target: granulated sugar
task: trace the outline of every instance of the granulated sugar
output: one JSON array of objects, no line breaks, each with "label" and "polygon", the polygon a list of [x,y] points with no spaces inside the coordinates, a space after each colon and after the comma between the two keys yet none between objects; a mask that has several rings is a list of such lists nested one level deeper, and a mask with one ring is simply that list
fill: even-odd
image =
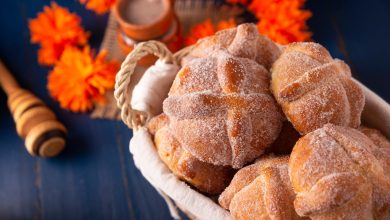
[{"label": "granulated sugar", "polygon": [[180,71],[175,80],[168,97],[164,102],[164,111],[171,119],[170,126],[176,137],[187,150],[200,160],[218,165],[228,165],[238,168],[262,154],[265,148],[269,146],[276,138],[281,128],[283,118],[269,90],[269,74],[267,70],[251,59],[234,57],[228,51],[221,49],[213,52],[209,57],[195,59],[191,61]]},{"label": "granulated sugar", "polygon": [[[387,204],[390,204],[390,179],[386,177],[381,162],[375,155],[374,150],[378,148],[366,136],[354,129],[328,124],[322,128],[308,134],[298,141],[291,156],[290,165],[290,174],[299,202],[295,204],[297,211],[303,213],[309,213],[314,216],[323,213],[336,213],[336,209],[342,208],[347,210],[342,211],[348,218],[352,218],[357,211],[364,211],[365,215],[371,216]],[[320,207],[315,207],[309,208],[313,201],[323,200],[322,204],[327,204]],[[360,199],[368,200],[370,201],[354,201]]]},{"label": "granulated sugar", "polygon": [[274,64],[272,68],[272,91],[276,99],[281,106],[287,117],[301,134],[305,134],[318,128],[321,128],[324,124],[329,123],[357,128],[360,124],[360,118],[364,103],[364,96],[362,90],[352,79],[349,67],[342,61],[332,58],[325,48],[315,43],[297,43],[286,46],[280,57]]}]

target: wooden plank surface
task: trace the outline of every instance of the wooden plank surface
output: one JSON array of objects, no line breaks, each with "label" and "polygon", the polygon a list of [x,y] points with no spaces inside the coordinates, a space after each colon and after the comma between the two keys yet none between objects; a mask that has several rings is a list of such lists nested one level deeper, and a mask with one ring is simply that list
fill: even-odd
[{"label": "wooden plank surface", "polygon": [[341,1],[333,0],[327,1],[313,0],[309,0],[306,6],[314,12],[313,18],[309,20],[309,25],[314,34],[313,38],[328,48],[333,56],[337,57],[346,61],[351,67],[354,76],[379,95],[389,102],[390,100],[390,86],[387,85],[390,79],[390,69],[389,65],[390,51],[390,46],[388,42],[390,34],[390,1],[382,0],[362,1],[364,0],[345,0]]},{"label": "wooden plank surface", "polygon": [[[37,46],[29,44],[29,33],[27,27],[28,18],[35,17],[37,12],[42,10],[43,6],[51,3],[49,1],[7,1],[6,6],[0,8],[0,22],[3,28],[0,38],[0,57],[19,81],[22,86],[32,91],[49,105],[69,130],[69,135],[65,152],[59,157],[51,159],[31,158],[24,149],[23,142],[16,136],[13,122],[6,106],[6,98],[4,94],[0,93],[0,177],[0,219],[142,219],[169,218],[169,213],[163,200],[146,181],[135,167],[131,159],[128,149],[128,142],[131,136],[131,131],[122,123],[118,121],[91,120],[87,114],[75,114],[60,109],[57,103],[50,98],[46,89],[46,76],[49,69],[38,65],[36,56]],[[84,28],[92,33],[90,43],[97,49],[102,39],[107,16],[98,16],[86,10],[76,1],[58,1],[59,5],[67,7],[81,16]]]},{"label": "wooden plank surface", "polygon": [[[17,137],[12,119],[6,105],[6,96],[0,92],[0,219],[169,219],[169,213],[162,199],[146,181],[135,167],[128,151],[128,142],[132,133],[120,122],[97,120],[91,120],[87,114],[75,114],[62,110],[49,96],[46,89],[46,76],[49,69],[38,65],[36,54],[38,46],[29,44],[29,35],[27,27],[28,18],[35,17],[37,12],[42,10],[43,5],[51,4],[49,0],[15,0],[4,2],[0,10],[0,57],[23,86],[32,91],[50,106],[69,130],[69,137],[66,151],[59,157],[51,159],[31,158],[25,150],[22,141]],[[314,33],[313,38],[327,47],[334,56],[345,60],[352,66],[355,76],[390,102],[389,69],[390,46],[386,43],[390,34],[390,3],[384,0],[360,1],[347,0],[341,1],[329,1],[309,0],[307,6],[315,14],[308,24]],[[82,16],[84,27],[93,34],[90,42],[97,49],[102,37],[107,16],[97,16],[93,13],[85,10],[76,0],[62,0],[57,2]]]}]

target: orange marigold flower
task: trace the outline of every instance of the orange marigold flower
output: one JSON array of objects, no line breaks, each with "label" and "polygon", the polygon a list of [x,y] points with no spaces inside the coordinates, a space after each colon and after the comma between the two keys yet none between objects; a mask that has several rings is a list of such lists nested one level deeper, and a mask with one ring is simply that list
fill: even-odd
[{"label": "orange marigold flower", "polygon": [[237,25],[234,19],[232,18],[228,19],[230,20],[223,20],[218,22],[216,31],[220,31],[221,30],[233,28],[237,26]]},{"label": "orange marigold flower", "polygon": [[56,63],[61,55],[64,49],[64,46],[66,46],[62,44],[44,43],[43,43],[38,51],[38,61],[40,64],[47,65],[52,65]]},{"label": "orange marigold flower", "polygon": [[48,65],[54,64],[59,58],[64,48],[70,45],[82,45],[86,43],[89,35],[81,26],[81,19],[75,14],[70,12],[65,8],[59,6],[55,3],[52,3],[51,6],[45,6],[43,12],[38,13],[37,17],[29,20],[29,27],[31,34],[31,43],[40,43],[42,47],[39,52],[39,63]]},{"label": "orange marigold flower", "polygon": [[50,94],[54,99],[58,100],[62,108],[70,110],[74,112],[84,112],[92,108],[94,103],[104,101],[104,95],[106,91],[112,89],[114,86],[116,72],[119,70],[119,64],[115,61],[105,62],[106,52],[101,52],[94,58],[89,46],[85,46],[82,50],[75,47],[66,47],[59,60],[52,71],[48,74],[48,89]]},{"label": "orange marigold flower", "polygon": [[185,40],[185,45],[190,45],[195,43],[200,39],[214,34],[218,31],[231,28],[238,26],[233,18],[230,19],[225,21],[223,20],[218,22],[218,23],[215,27],[209,18],[203,22],[196,25],[191,29],[189,34]]},{"label": "orange marigold flower", "polygon": [[309,40],[312,34],[308,30],[306,22],[312,15],[311,11],[303,10],[302,8],[306,0],[255,0],[249,5],[249,9],[260,19],[258,26],[260,33],[267,35],[271,39],[282,44],[287,44],[292,42]]},{"label": "orange marigold flower", "polygon": [[85,4],[87,9],[95,11],[98,14],[103,14],[109,11],[112,5],[113,6],[115,4],[116,0],[78,0],[81,2],[79,3]]}]

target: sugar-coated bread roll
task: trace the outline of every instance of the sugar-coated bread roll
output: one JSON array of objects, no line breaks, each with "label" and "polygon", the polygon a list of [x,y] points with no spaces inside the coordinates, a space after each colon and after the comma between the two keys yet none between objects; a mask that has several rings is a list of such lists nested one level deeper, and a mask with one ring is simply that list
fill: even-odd
[{"label": "sugar-coated bread roll", "polygon": [[159,155],[162,160],[175,175],[196,188],[200,191],[209,194],[220,194],[226,187],[232,178],[235,171],[231,167],[217,166],[200,161],[190,154],[189,152],[182,148],[180,144],[172,134],[167,126],[167,120],[166,115],[162,114],[155,117],[148,123],[148,128],[151,133],[154,134],[154,141]]},{"label": "sugar-coated bread roll", "polygon": [[361,132],[371,139],[379,148],[384,149],[390,149],[390,143],[388,139],[378,130],[372,128],[364,127],[366,126],[363,126],[359,127],[359,129],[360,133]]},{"label": "sugar-coated bread roll", "polygon": [[158,130],[155,136],[155,143],[160,157],[173,173],[199,190],[199,191],[210,194],[219,194],[226,188],[234,174],[234,170],[232,168],[225,166],[217,166],[198,160],[187,151],[181,147],[179,142],[174,137],[167,126]]},{"label": "sugar-coated bread roll", "polygon": [[213,51],[221,49],[227,50],[232,55],[238,57],[246,58],[254,60],[267,69],[269,69],[280,54],[280,48],[266,36],[260,34],[255,24],[246,23],[239,25],[235,28],[223,30],[216,33],[215,35],[201,39],[197,43],[188,56],[190,58],[185,58],[183,64],[185,64],[192,59],[202,57],[208,57]]},{"label": "sugar-coated bread roll", "polygon": [[376,148],[373,152],[378,160],[381,162],[386,175],[390,177],[390,148],[390,143],[388,139],[378,130],[366,127],[361,126],[359,129],[361,132],[371,139],[378,148]]},{"label": "sugar-coated bread roll", "polygon": [[272,143],[277,137],[281,129],[284,118],[269,90],[269,72],[262,66],[253,60],[246,58],[235,57],[223,50],[216,50],[207,57],[194,59],[181,69],[175,78],[168,97],[163,104],[163,110],[169,119],[169,126],[174,135],[184,148],[201,161],[218,165],[239,168],[260,156]]},{"label": "sugar-coated bread roll", "polygon": [[276,99],[281,106],[286,116],[293,125],[301,134],[305,134],[323,126],[327,123],[356,128],[360,125],[360,118],[365,102],[362,90],[357,83],[353,81],[349,66],[342,61],[337,59],[333,59],[327,50],[317,43],[305,42],[307,43],[292,43],[284,48],[281,55],[275,62],[272,67],[272,80],[271,85],[272,91]]},{"label": "sugar-coated bread roll", "polygon": [[288,156],[281,156],[279,157],[271,156],[260,157],[256,163],[245,167],[239,170],[235,175],[231,183],[219,197],[219,201],[220,205],[231,212],[233,219],[253,220],[258,219],[260,220],[277,219],[289,220],[294,219],[303,219],[296,214],[293,205],[295,195],[290,182],[288,174]]},{"label": "sugar-coated bread roll", "polygon": [[151,120],[147,123],[147,127],[150,134],[155,135],[158,130],[165,126],[169,123],[167,116],[163,113],[162,113],[158,115],[150,119]]},{"label": "sugar-coated bread roll", "polygon": [[289,163],[290,172],[290,178],[294,190],[297,195],[294,204],[297,213],[302,216],[308,216],[312,219],[385,219],[390,219],[390,178],[384,169],[383,160],[390,161],[390,154],[383,155],[379,153],[381,147],[378,146],[366,136],[356,129],[327,124],[324,127],[309,133],[300,139],[296,144],[291,155]]}]

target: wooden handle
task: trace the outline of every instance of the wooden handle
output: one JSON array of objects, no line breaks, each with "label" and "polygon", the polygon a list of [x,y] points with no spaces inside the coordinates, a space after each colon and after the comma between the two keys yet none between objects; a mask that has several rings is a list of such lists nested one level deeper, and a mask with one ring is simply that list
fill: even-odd
[{"label": "wooden handle", "polygon": [[16,125],[16,129],[19,136],[25,139],[25,144],[28,152],[33,156],[50,157],[58,155],[65,148],[65,137],[67,132],[65,127],[61,123],[57,121],[55,114],[38,98],[28,91],[21,88],[0,60],[0,83],[8,97],[8,106],[11,112]]},{"label": "wooden handle", "polygon": [[7,69],[1,60],[0,61],[0,84],[4,91],[9,95],[13,92],[19,88],[20,88],[18,84],[11,74]]}]

